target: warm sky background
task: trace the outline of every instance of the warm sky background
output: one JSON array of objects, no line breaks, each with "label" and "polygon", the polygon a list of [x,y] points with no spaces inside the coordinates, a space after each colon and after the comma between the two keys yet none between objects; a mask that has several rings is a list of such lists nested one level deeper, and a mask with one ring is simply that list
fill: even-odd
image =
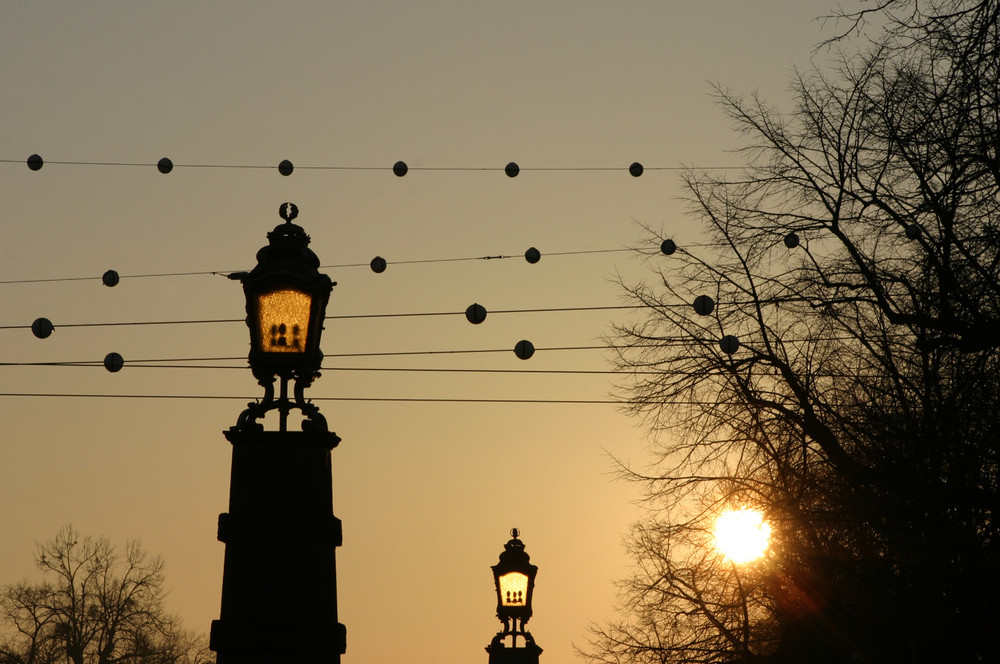
[{"label": "warm sky background", "polygon": [[[814,44],[833,27],[817,21],[833,0],[775,0],[312,2],[59,2],[6,0],[0,4],[0,281],[93,277],[87,280],[0,284],[0,363],[99,360],[113,350],[126,357],[126,369],[0,366],[3,393],[124,395],[118,398],[0,396],[0,584],[33,575],[33,546],[68,524],[119,543],[134,538],[167,561],[168,606],[198,631],[218,617],[224,545],[216,541],[216,516],[227,509],[231,449],[221,433],[261,391],[247,369],[141,368],[131,360],[246,356],[248,337],[243,323],[59,328],[59,324],[240,319],[244,313],[240,285],[219,276],[132,276],[250,269],[282,202],[294,201],[322,263],[337,282],[327,315],[460,312],[475,301],[492,310],[619,305],[613,274],[642,277],[650,268],[620,249],[640,241],[642,221],[683,242],[697,241],[697,227],[684,214],[678,172],[653,168],[739,165],[738,139],[709,94],[712,81],[785,104],[792,68],[808,66]],[[340,619],[348,628],[347,662],[486,662],[484,648],[498,629],[490,569],[515,525],[539,569],[531,627],[547,664],[572,662],[590,623],[614,616],[615,582],[629,571],[620,539],[639,514],[635,489],[614,480],[612,456],[643,465],[648,441],[641,426],[607,405],[378,401],[392,398],[607,400],[615,378],[606,375],[337,371],[336,367],[472,369],[608,370],[607,353],[599,350],[539,352],[527,363],[508,353],[337,358],[344,353],[512,348],[523,337],[540,347],[597,346],[621,311],[492,315],[479,327],[453,316],[329,320],[324,338],[327,370],[308,395],[363,399],[319,403],[343,443],[334,452],[334,512],[344,523],[345,543],[338,553]],[[274,166],[287,157],[299,168],[288,178],[270,169],[181,167],[164,176],[153,167],[62,165],[58,161],[153,163],[165,155],[179,164]],[[26,327],[41,315],[57,324],[52,338],[37,341]],[[513,259],[402,264],[397,262],[513,254]],[[420,168],[500,169],[511,160],[526,170],[511,180],[500,170],[415,170]],[[111,267],[123,276],[116,288],[102,287],[99,275]],[[381,276],[365,266],[377,254],[390,260]],[[23,163],[34,152],[50,162],[37,173]],[[125,398],[137,395],[216,396],[236,399]],[[544,255],[535,266],[518,257],[532,245]],[[400,179],[388,169],[399,159],[415,169]],[[650,169],[637,179],[625,170],[635,160]],[[306,170],[306,166],[376,168],[380,170]]]}]

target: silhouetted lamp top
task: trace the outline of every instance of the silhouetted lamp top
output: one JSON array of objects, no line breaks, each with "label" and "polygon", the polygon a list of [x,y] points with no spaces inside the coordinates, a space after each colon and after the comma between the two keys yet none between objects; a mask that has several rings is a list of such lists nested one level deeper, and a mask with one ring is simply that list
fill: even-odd
[{"label": "silhouetted lamp top", "polygon": [[531,603],[535,577],[538,567],[530,563],[522,541],[518,539],[519,532],[516,528],[511,530],[512,539],[507,542],[497,564],[492,567],[497,593],[497,617],[503,621],[513,618],[520,620],[523,625],[532,614]]},{"label": "silhouetted lamp top", "polygon": [[308,382],[317,375],[323,358],[320,342],[326,308],[334,282],[326,275],[319,272],[320,259],[308,248],[310,239],[301,227],[291,222],[299,213],[295,204],[285,203],[280,207],[280,213],[285,222],[266,235],[270,243],[257,251],[257,264],[251,272],[232,276],[241,279],[246,299],[247,323],[250,333],[249,363],[257,380],[269,380],[274,376]]}]

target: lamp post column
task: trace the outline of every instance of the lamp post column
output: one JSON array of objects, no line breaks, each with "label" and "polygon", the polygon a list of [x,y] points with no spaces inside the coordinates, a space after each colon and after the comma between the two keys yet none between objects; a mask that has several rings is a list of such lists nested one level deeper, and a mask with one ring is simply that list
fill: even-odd
[{"label": "lamp post column", "polygon": [[[340,442],[314,404],[305,401],[304,391],[318,375],[322,358],[319,343],[327,302],[334,283],[318,271],[319,260],[307,246],[310,238],[292,221],[298,213],[294,205],[285,203],[280,210],[285,222],[268,234],[269,243],[257,253],[258,264],[251,272],[229,275],[244,285],[251,344],[249,364],[264,392],[263,400],[250,404],[225,435],[233,449],[229,511],[219,515],[218,539],[226,545],[220,618],[212,623],[210,646],[217,654],[217,664],[338,664],[346,648],[346,629],[338,622],[335,550],[342,543],[341,522],[333,515],[331,450]],[[302,412],[301,431],[288,431],[288,417],[293,409]],[[262,419],[277,410],[278,430],[266,430]],[[276,398],[275,382],[281,387]]]}]

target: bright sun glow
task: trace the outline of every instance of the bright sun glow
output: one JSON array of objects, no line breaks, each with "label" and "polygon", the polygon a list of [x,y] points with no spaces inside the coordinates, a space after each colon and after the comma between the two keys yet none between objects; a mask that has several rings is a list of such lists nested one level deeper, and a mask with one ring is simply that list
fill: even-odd
[{"label": "bright sun glow", "polygon": [[714,534],[716,547],[730,560],[737,564],[751,561],[762,556],[768,545],[771,528],[764,520],[760,512],[749,509],[726,511],[716,519]]}]

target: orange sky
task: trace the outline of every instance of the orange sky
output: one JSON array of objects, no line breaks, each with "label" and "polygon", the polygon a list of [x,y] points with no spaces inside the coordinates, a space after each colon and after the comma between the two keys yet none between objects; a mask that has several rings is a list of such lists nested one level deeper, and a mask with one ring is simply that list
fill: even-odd
[{"label": "orange sky", "polygon": [[[653,167],[738,165],[737,139],[709,96],[711,80],[783,103],[793,65],[807,66],[828,3],[814,0],[603,2],[229,2],[8,2],[0,6],[0,117],[0,167],[0,281],[87,277],[91,280],[0,284],[0,326],[28,325],[39,315],[52,319],[57,330],[42,342],[25,329],[0,329],[0,362],[90,361],[118,351],[127,363],[117,375],[99,368],[0,366],[5,393],[122,395],[115,398],[0,397],[0,583],[32,575],[32,548],[67,523],[120,544],[133,537],[166,560],[170,609],[205,632],[219,610],[223,545],[215,540],[216,516],[227,509],[230,447],[221,434],[260,390],[247,369],[166,369],[129,366],[130,360],[246,356],[248,335],[243,323],[65,328],[72,323],[241,319],[244,307],[239,284],[216,275],[137,277],[131,275],[248,270],[283,201],[294,201],[323,265],[336,282],[327,315],[456,312],[453,316],[330,319],[323,339],[328,369],[307,394],[319,398],[608,400],[614,377],[602,374],[346,371],[353,368],[607,370],[607,352],[541,350],[526,363],[510,353],[342,358],[351,353],[510,348],[523,338],[540,348],[599,345],[619,311],[490,314],[482,325],[471,326],[460,313],[477,301],[490,311],[618,305],[614,273],[643,278],[650,268],[627,253],[553,254],[626,248],[641,239],[637,221],[662,229],[680,242],[697,242],[697,229],[684,217],[677,172]],[[614,615],[615,581],[628,571],[620,539],[638,514],[634,489],[614,481],[612,457],[645,463],[645,431],[608,404],[321,401],[320,408],[343,442],[334,452],[334,512],[344,523],[344,545],[338,552],[340,619],[348,628],[347,662],[432,661],[443,664],[486,660],[483,648],[497,630],[490,569],[515,525],[539,569],[531,629],[549,664],[572,661],[590,623]],[[62,165],[59,160],[153,164],[165,155],[179,165],[169,176],[145,167]],[[186,164],[275,166],[287,157],[299,168],[287,178],[270,169],[182,167]],[[111,267],[123,275],[118,287],[102,287],[99,276]],[[406,263],[410,261],[498,255],[512,259]],[[218,396],[238,399],[148,399],[135,395]],[[535,266],[517,257],[533,245],[543,254]],[[378,254],[390,262],[382,275],[365,267]],[[525,170],[514,180],[498,170],[510,160]],[[49,163],[30,172],[23,161],[36,152]],[[413,170],[400,179],[388,169],[402,158]],[[640,179],[626,173],[633,160],[648,166]]]}]

